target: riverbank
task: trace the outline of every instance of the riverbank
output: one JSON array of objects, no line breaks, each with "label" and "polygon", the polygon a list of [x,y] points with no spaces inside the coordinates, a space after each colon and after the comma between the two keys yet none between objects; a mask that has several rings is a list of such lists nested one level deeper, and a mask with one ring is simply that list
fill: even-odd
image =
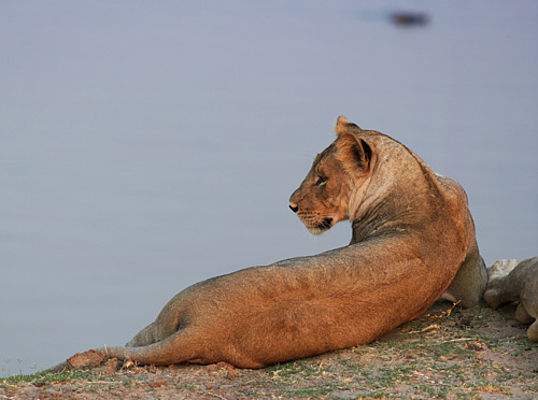
[{"label": "riverbank", "polygon": [[206,366],[183,365],[160,368],[125,364],[121,366],[111,362],[103,367],[87,371],[67,371],[55,373],[15,376],[0,380],[0,399],[248,399],[272,398],[293,399],[432,398],[534,399],[538,397],[538,344],[529,341],[525,335],[525,326],[518,323],[513,316],[515,308],[510,304],[496,311],[487,307],[471,310],[452,308],[449,303],[437,303],[423,316],[402,326],[377,342],[316,357],[273,366],[258,370],[237,369],[223,363]]}]

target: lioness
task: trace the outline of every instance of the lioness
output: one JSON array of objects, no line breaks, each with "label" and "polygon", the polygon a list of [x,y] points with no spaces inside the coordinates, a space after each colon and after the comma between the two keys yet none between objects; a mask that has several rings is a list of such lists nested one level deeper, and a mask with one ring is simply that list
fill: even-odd
[{"label": "lioness", "polygon": [[[373,341],[403,323],[421,314],[449,288],[450,296],[470,306],[478,302],[486,282],[486,272],[476,244],[474,226],[463,189],[454,181],[437,175],[411,151],[395,140],[378,132],[363,130],[340,116],[336,127],[337,139],[315,158],[312,168],[300,186],[291,196],[289,205],[311,232],[317,235],[345,218],[351,221],[353,233],[350,245],[312,256],[289,259],[266,266],[248,268],[196,284],[180,292],[163,309],[155,321],[140,332],[125,346],[100,350],[113,357],[126,358],[142,363],[162,365],[184,362],[199,363],[227,362],[239,367],[256,368],[273,363],[305,357]],[[449,286],[457,274],[461,274],[463,285]]]},{"label": "lioness", "polygon": [[532,323],[527,330],[527,337],[534,342],[538,342],[538,257],[534,257],[523,261],[519,263],[515,259],[505,260],[497,260],[488,271],[488,281],[487,288],[484,294],[484,301],[493,308],[498,308],[500,305],[511,302],[519,301],[515,314],[515,319],[524,324]]}]

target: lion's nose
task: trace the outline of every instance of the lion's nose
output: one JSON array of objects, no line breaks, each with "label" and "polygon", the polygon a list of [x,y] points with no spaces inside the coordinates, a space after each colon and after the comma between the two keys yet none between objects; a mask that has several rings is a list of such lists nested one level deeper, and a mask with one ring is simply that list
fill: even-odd
[{"label": "lion's nose", "polygon": [[298,211],[298,206],[294,203],[290,202],[289,204],[289,208],[295,213]]}]

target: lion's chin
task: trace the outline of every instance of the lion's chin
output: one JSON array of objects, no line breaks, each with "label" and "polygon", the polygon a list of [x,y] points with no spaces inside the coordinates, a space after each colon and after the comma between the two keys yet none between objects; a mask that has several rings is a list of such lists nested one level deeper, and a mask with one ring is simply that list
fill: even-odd
[{"label": "lion's chin", "polygon": [[314,228],[307,228],[309,232],[310,233],[315,236],[318,236],[325,232],[325,231],[329,229],[326,229],[328,228],[322,229],[316,227]]},{"label": "lion's chin", "polygon": [[313,235],[320,235],[332,227],[333,223],[333,218],[326,218],[320,223],[314,227],[307,227],[308,231]]}]

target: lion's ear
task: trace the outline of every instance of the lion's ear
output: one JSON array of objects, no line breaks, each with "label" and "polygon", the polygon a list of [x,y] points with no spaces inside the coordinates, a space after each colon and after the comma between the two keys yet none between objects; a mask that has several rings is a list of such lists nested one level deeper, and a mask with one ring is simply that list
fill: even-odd
[{"label": "lion's ear", "polygon": [[335,127],[336,136],[338,137],[347,132],[360,131],[361,131],[361,128],[357,125],[349,121],[346,117],[340,115],[337,119]]},{"label": "lion's ear", "polygon": [[340,135],[336,142],[336,144],[338,151],[338,155],[344,166],[351,174],[355,175],[357,172],[362,173],[370,170],[373,154],[371,146],[364,140],[358,138],[352,134],[349,133]]}]

